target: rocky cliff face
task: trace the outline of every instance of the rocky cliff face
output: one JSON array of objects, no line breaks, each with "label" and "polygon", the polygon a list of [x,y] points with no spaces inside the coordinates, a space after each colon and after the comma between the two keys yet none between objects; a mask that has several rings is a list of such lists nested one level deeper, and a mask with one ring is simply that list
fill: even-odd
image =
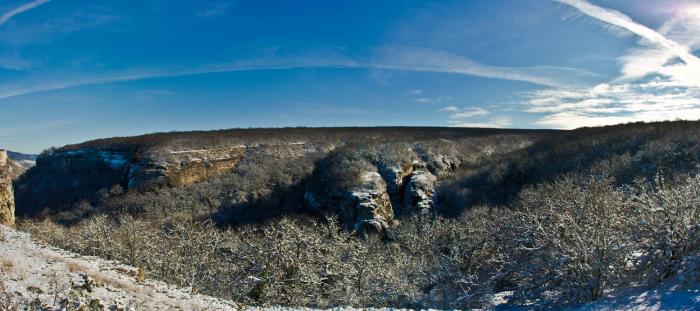
[{"label": "rocky cliff face", "polygon": [[38,156],[35,166],[16,182],[21,215],[37,215],[47,211],[60,211],[69,208],[78,201],[98,201],[101,192],[120,193],[128,190],[147,191],[170,187],[181,187],[207,180],[233,171],[245,156],[292,159],[313,152],[328,152],[329,146],[306,145],[301,143],[291,143],[286,145],[243,145],[207,149],[187,150],[125,151],[103,150],[92,148],[83,148],[71,150],[59,150]]},{"label": "rocky cliff face", "polygon": [[422,168],[417,168],[411,175],[404,192],[403,201],[404,210],[408,212],[420,212],[425,213],[431,211],[435,205],[435,189],[437,181],[436,177],[426,169]]},{"label": "rocky cliff face", "polygon": [[9,170],[7,154],[6,150],[0,150],[0,224],[9,226],[13,226],[15,221],[15,209],[14,196],[11,176]]},{"label": "rocky cliff face", "polygon": [[319,212],[329,212],[338,216],[348,229],[359,231],[380,231],[389,228],[395,223],[395,219],[386,184],[378,172],[361,172],[360,177],[356,184],[348,189],[331,185],[330,190],[320,193],[314,189],[309,189],[305,194],[305,199],[311,208]]},{"label": "rocky cliff face", "polygon": [[[388,159],[380,154],[368,154],[362,150],[345,151],[350,155],[346,157],[338,156],[327,158],[331,163],[326,163],[319,166],[305,195],[306,202],[313,210],[330,212],[339,216],[348,229],[359,231],[380,231],[397,224],[396,217],[405,214],[432,212],[436,204],[436,189],[439,177],[449,176],[458,165],[459,160],[451,156],[432,152],[416,151],[411,147],[394,154]],[[374,159],[374,161],[364,161],[367,159]]]},{"label": "rocky cliff face", "polygon": [[153,186],[167,185],[173,187],[185,186],[211,177],[220,175],[233,169],[246,153],[246,146],[201,150],[171,151],[152,154],[134,163],[129,163],[128,184],[129,189],[141,189]]},{"label": "rocky cliff face", "polygon": [[204,150],[152,152],[146,154],[92,149],[87,149],[59,151],[39,156],[35,167],[31,169],[16,182],[17,202],[21,207],[20,212],[24,215],[38,215],[46,210],[57,211],[71,208],[72,204],[82,200],[94,201],[101,192],[119,193],[125,190],[147,190],[162,187],[181,187],[232,170],[244,154],[246,148],[235,148]]},{"label": "rocky cliff face", "polygon": [[[461,165],[479,154],[495,148],[497,139],[469,136],[472,130],[456,129],[290,129],[224,132],[159,134],[101,140],[61,148],[38,157],[35,166],[15,182],[15,195],[18,214],[30,216],[48,215],[94,207],[144,210],[175,201],[182,200],[172,188],[181,188],[194,203],[204,200],[209,212],[237,213],[262,208],[261,213],[275,214],[269,210],[283,207],[285,212],[306,207],[320,213],[337,215],[348,230],[383,230],[397,223],[396,218],[405,213],[430,212],[436,208],[436,189],[440,179],[450,176]],[[119,201],[118,196],[133,193],[126,198],[127,202]],[[102,204],[113,197],[117,204]],[[222,219],[234,218],[222,214]]]},{"label": "rocky cliff face", "polygon": [[123,152],[87,149],[72,151],[60,151],[47,155],[40,156],[37,160],[37,169],[61,176],[67,184],[76,187],[86,187],[97,182],[99,186],[108,186],[119,185],[128,189],[146,189],[150,187],[163,186],[179,187],[193,183],[230,171],[245,154],[245,147],[236,147],[219,149],[157,152],[141,155]]}]

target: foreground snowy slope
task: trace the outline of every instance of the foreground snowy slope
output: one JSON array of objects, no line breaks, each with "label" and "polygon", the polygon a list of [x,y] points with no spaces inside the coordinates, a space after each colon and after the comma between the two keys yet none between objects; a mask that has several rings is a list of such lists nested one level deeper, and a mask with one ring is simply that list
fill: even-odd
[{"label": "foreground snowy slope", "polygon": [[[106,310],[293,310],[314,310],[305,308],[265,307],[266,308],[242,306],[236,303],[202,295],[191,294],[187,289],[177,288],[162,282],[141,279],[138,269],[95,257],[83,256],[37,242],[27,233],[0,226],[0,310],[8,309],[12,310],[11,306],[26,308],[31,306],[58,307],[68,305],[100,306]],[[631,289],[612,294],[608,297],[573,310],[700,310],[700,286],[681,287],[670,281],[654,289]],[[527,310],[528,307],[507,305],[507,299],[497,299],[495,310]],[[348,306],[332,310],[357,310]],[[397,309],[368,309],[372,310],[399,310]]]},{"label": "foreground snowy slope", "polygon": [[57,307],[64,303],[75,304],[95,305],[99,302],[104,308],[119,307],[129,310],[237,310],[236,304],[206,296],[191,294],[185,289],[179,289],[161,282],[150,280],[138,281],[138,269],[94,257],[86,257],[53,247],[42,245],[32,239],[29,234],[17,231],[0,225],[0,287],[4,287],[0,303],[0,310],[9,305],[7,300],[16,305],[27,306],[35,301],[40,301],[40,305]]},{"label": "foreground snowy slope", "polygon": [[[0,310],[33,309],[39,307],[63,310],[68,303],[75,309],[80,305],[86,306],[92,311],[94,306],[106,310],[274,310],[314,310],[305,308],[267,307],[254,307],[239,305],[233,302],[202,295],[190,294],[188,290],[152,280],[144,280],[140,283],[138,269],[111,261],[89,256],[81,256],[71,252],[42,244],[32,239],[28,233],[22,232],[0,225]],[[344,311],[358,310],[350,307],[342,307],[331,310]],[[402,310],[400,309],[366,309],[370,310]]]}]

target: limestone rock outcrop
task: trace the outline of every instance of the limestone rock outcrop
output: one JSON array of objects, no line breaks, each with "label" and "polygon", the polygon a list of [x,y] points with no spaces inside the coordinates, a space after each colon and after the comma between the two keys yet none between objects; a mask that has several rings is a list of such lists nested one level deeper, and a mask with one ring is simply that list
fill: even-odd
[{"label": "limestone rock outcrop", "polygon": [[329,212],[338,216],[346,228],[359,232],[372,231],[380,231],[391,227],[395,222],[392,205],[387,190],[387,186],[384,180],[378,172],[363,172],[357,184],[348,189],[330,186],[331,190],[318,193],[317,189],[309,189],[305,194],[305,200],[312,209],[319,212]]},{"label": "limestone rock outcrop", "polygon": [[166,185],[175,187],[188,185],[232,170],[245,154],[246,150],[245,146],[200,150],[171,151],[152,154],[136,163],[130,164],[128,175],[128,189],[142,189],[157,185]]},{"label": "limestone rock outcrop", "polygon": [[119,193],[125,189],[148,190],[158,187],[180,187],[228,172],[234,168],[245,152],[245,147],[204,150],[137,152],[85,148],[74,150],[60,150],[41,155],[37,158],[36,166],[24,174],[15,191],[21,214],[29,216],[41,214],[45,209],[56,210],[64,209],[81,200],[92,200],[103,193]]},{"label": "limestone rock outcrop", "polygon": [[7,152],[4,150],[0,150],[0,224],[8,226],[13,226],[15,221],[15,207],[12,179],[9,170]]},{"label": "limestone rock outcrop", "polygon": [[436,192],[438,176],[432,172],[436,170],[448,175],[454,167],[450,159],[432,155],[426,158],[431,161],[425,161],[409,154],[405,158],[392,161],[379,160],[372,163],[349,152],[350,156],[345,157],[335,155],[325,159],[326,163],[319,166],[311,183],[307,188],[305,199],[311,209],[323,213],[338,215],[346,228],[361,232],[371,229],[375,231],[380,231],[391,227],[397,223],[397,217],[414,213],[425,213],[435,211],[437,197]]},{"label": "limestone rock outcrop", "polygon": [[37,160],[37,168],[47,173],[60,176],[66,180],[62,182],[78,187],[96,183],[102,186],[120,185],[129,189],[144,189],[154,186],[170,186],[175,187],[187,185],[232,170],[245,153],[245,147],[226,148],[203,150],[171,151],[155,152],[144,154],[133,154],[128,152],[87,149],[60,151],[40,156]]},{"label": "limestone rock outcrop", "polygon": [[412,174],[406,186],[403,203],[404,209],[410,212],[428,212],[435,207],[435,189],[437,180],[436,176],[424,168],[417,168]]},{"label": "limestone rock outcrop", "polygon": [[354,188],[350,194],[351,200],[354,205],[355,221],[354,228],[358,231],[363,231],[368,229],[381,230],[389,228],[394,222],[394,217],[393,210],[387,190],[386,184],[378,172],[364,172],[361,177],[361,184]]}]

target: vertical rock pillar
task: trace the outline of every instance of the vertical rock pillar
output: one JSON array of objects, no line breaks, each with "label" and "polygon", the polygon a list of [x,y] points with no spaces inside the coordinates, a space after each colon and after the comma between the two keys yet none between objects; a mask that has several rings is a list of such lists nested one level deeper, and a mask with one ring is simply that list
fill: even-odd
[{"label": "vertical rock pillar", "polygon": [[15,207],[13,190],[12,185],[12,180],[9,172],[7,151],[0,149],[0,224],[8,226],[13,226],[15,222]]}]

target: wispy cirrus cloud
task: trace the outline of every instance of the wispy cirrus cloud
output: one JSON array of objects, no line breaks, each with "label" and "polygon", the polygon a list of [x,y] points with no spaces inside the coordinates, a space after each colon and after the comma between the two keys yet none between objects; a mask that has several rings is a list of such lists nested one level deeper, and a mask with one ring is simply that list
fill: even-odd
[{"label": "wispy cirrus cloud", "polygon": [[680,44],[672,40],[655,30],[636,22],[620,12],[610,9],[601,7],[584,0],[554,0],[575,8],[584,14],[611,25],[622,28],[641,37],[667,49],[687,63],[698,63],[700,60],[695,55],[691,54],[687,47]]},{"label": "wispy cirrus cloud", "polygon": [[406,92],[406,94],[410,95],[415,97],[414,100],[415,102],[425,104],[433,104],[451,100],[452,98],[449,96],[426,97],[425,96],[421,97],[416,97],[421,95],[425,92],[424,91],[419,89],[413,89]]},{"label": "wispy cirrus cloud", "polygon": [[620,12],[597,6],[589,2],[580,0],[554,0],[568,5],[597,20],[625,30],[640,37],[637,47],[629,49],[619,60],[621,67],[620,76],[608,82],[581,89],[567,89],[555,88],[524,93],[526,107],[525,112],[544,114],[536,123],[541,126],[560,128],[575,128],[585,126],[596,126],[638,121],[654,121],[680,119],[700,119],[700,63],[692,51],[700,47],[700,4],[689,4],[657,30],[646,27]]},{"label": "wispy cirrus cloud", "polygon": [[459,108],[455,106],[447,106],[437,110],[440,112],[449,113],[449,119],[447,122],[450,126],[459,127],[479,127],[483,128],[486,127],[490,128],[507,127],[512,124],[512,118],[503,116],[495,117],[484,119],[484,117],[490,115],[491,112],[481,107],[472,106],[472,107]]},{"label": "wispy cirrus cloud", "polygon": [[[700,46],[700,4],[688,4],[683,10],[679,10],[673,19],[663,24],[659,31],[655,30],[636,22],[629,17],[617,11],[597,6],[584,0],[554,0],[561,3],[566,4],[597,20],[623,29],[637,35],[642,39],[639,43],[640,47],[631,49],[628,53],[620,58],[622,65],[622,75],[620,79],[625,80],[641,78],[651,74],[658,74],[666,76],[679,82],[695,86],[700,86],[700,79],[697,74],[700,70],[700,59],[691,52]],[[681,64],[676,63],[668,64],[674,57],[682,60]]]},{"label": "wispy cirrus cloud", "polygon": [[579,87],[589,85],[601,79],[600,75],[581,69],[566,67],[548,66],[514,67],[493,66],[477,62],[465,57],[448,52],[429,49],[403,46],[389,46],[381,48],[371,65],[380,69],[390,69],[423,72],[434,72],[458,74],[505,80],[520,81],[551,87]]},{"label": "wispy cirrus cloud", "polygon": [[4,14],[0,15],[0,27],[8,22],[15,16],[33,9],[42,5],[49,2],[51,0],[36,0],[20,6]]},{"label": "wispy cirrus cloud", "polygon": [[203,2],[204,8],[201,10],[195,12],[195,15],[202,18],[213,18],[221,16],[225,14],[229,9],[235,5],[237,1],[229,0],[214,0],[216,1]]},{"label": "wispy cirrus cloud", "polygon": [[0,84],[0,100],[13,97],[43,92],[60,90],[85,86],[151,79],[177,77],[204,74],[244,71],[323,67],[342,67],[352,68],[360,66],[356,61],[336,55],[310,55],[306,56],[276,57],[262,57],[217,64],[210,64],[193,67],[178,66],[160,67],[139,67],[122,70],[116,70],[105,72],[99,72],[81,73],[77,70],[73,72],[52,72],[41,74],[35,74],[21,80],[17,80],[11,83]]},{"label": "wispy cirrus cloud", "polygon": [[[313,53],[302,55],[280,56],[268,56],[234,61],[227,63],[209,64],[193,67],[183,67],[179,66],[150,68],[136,68],[98,73],[91,72],[83,74],[77,73],[55,72],[36,75],[8,84],[0,84],[0,100],[7,98],[41,92],[58,90],[83,86],[158,78],[163,78],[214,73],[244,71],[302,68],[345,68],[443,73],[474,76],[497,79],[521,81],[548,86],[572,87],[589,85],[601,77],[593,73],[578,69],[561,67],[500,67],[485,65],[457,55],[439,51],[407,47],[400,48],[390,47],[381,49],[380,53],[369,58],[353,57],[335,53]],[[441,97],[439,101],[447,100],[447,97]]]},{"label": "wispy cirrus cloud", "polygon": [[459,120],[488,115],[490,112],[483,108],[479,107],[470,107],[462,109],[459,109],[453,106],[449,106],[439,110],[444,112],[447,111],[451,112],[450,119],[453,120]]},{"label": "wispy cirrus cloud", "polygon": [[451,100],[452,98],[449,96],[440,96],[436,97],[420,97],[415,99],[415,102],[426,104],[434,104],[442,102]]},{"label": "wispy cirrus cloud", "polygon": [[510,117],[497,117],[481,122],[457,122],[451,123],[452,126],[457,127],[463,127],[484,128],[506,128],[512,125],[514,123]]},{"label": "wispy cirrus cloud", "polygon": [[679,119],[700,119],[700,88],[683,88],[667,87],[657,79],[649,82],[639,84],[629,83],[612,85],[608,84],[602,84],[590,89],[578,90],[560,90],[556,89],[535,91],[528,94],[528,112],[545,114],[546,115],[535,123],[542,126],[560,128],[575,128],[585,126],[592,126],[607,125],[624,122],[643,121],[655,121]]}]

